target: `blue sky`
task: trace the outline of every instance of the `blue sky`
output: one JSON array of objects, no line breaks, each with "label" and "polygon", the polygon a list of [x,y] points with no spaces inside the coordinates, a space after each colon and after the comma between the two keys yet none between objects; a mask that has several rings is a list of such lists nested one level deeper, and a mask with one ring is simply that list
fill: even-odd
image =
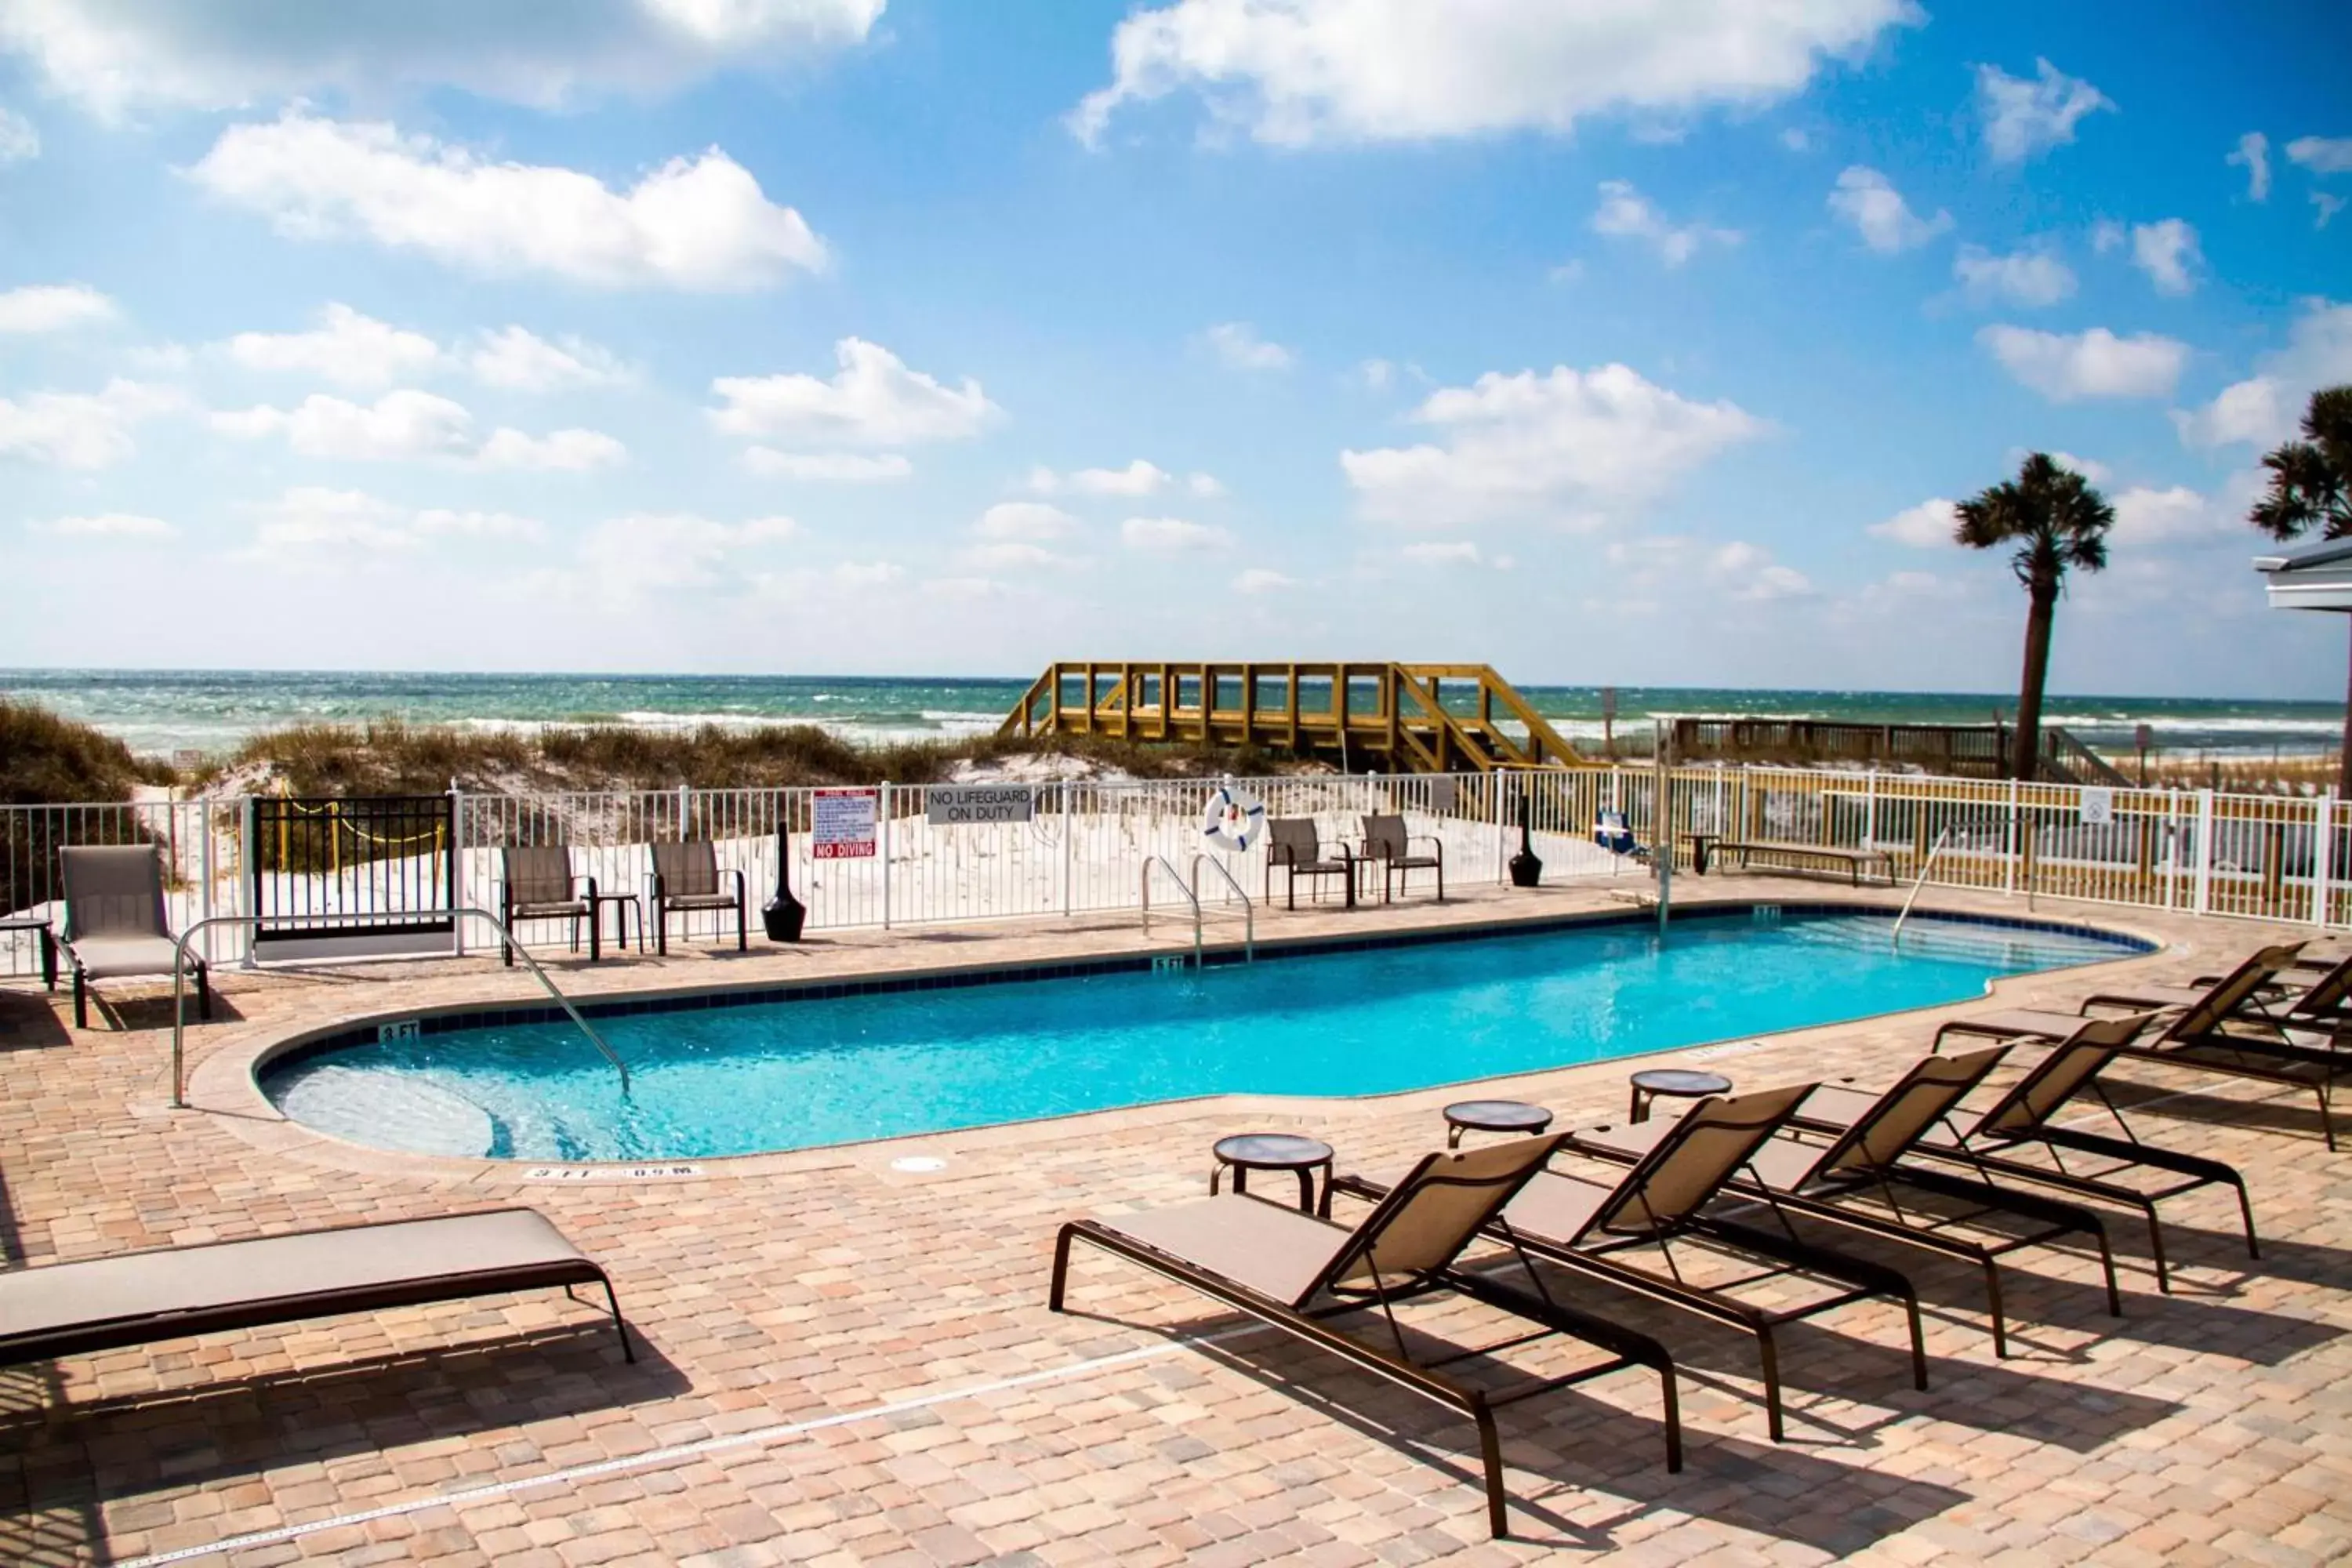
[{"label": "blue sky", "polygon": [[2000,690],[2013,684],[2023,603],[2002,561],[1946,545],[1949,500],[1999,480],[2033,447],[2067,454],[2118,507],[2111,571],[2078,584],[2062,613],[2053,680],[2072,690],[2324,698],[2342,690],[2342,625],[2263,609],[2244,514],[2263,447],[2288,433],[2310,389],[2352,377],[2352,128],[2336,63],[2352,55],[2343,7],[1820,4],[1170,0],[1145,5],[853,0],[580,0],[573,5],[0,0],[0,533],[11,568],[0,663],[1021,674],[1054,656],[1483,658],[1526,680]]}]

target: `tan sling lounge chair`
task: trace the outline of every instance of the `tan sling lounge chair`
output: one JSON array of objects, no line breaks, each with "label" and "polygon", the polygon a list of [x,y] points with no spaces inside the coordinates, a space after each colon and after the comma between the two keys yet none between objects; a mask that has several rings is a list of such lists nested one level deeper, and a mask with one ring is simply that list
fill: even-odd
[{"label": "tan sling lounge chair", "polygon": [[[1745,1331],[1757,1338],[1770,1436],[1778,1442],[1785,1434],[1775,1329],[1855,1301],[1881,1296],[1902,1302],[1908,1315],[1915,1385],[1927,1387],[1925,1350],[1916,1293],[1907,1277],[1884,1265],[1804,1243],[1783,1220],[1780,1234],[1703,1213],[1731,1177],[1788,1121],[1811,1085],[1726,1099],[1706,1099],[1673,1123],[1660,1123],[1663,1134],[1634,1164],[1613,1181],[1597,1181],[1554,1167],[1533,1175],[1501,1214],[1496,1234],[1571,1269]],[[1748,1264],[1761,1260],[1771,1268],[1706,1287],[1685,1278],[1671,1249],[1675,1242],[1695,1242]],[[1777,1310],[1760,1307],[1734,1294],[1739,1287],[1801,1274],[1825,1279],[1836,1287],[1826,1298]],[[1664,1269],[1640,1268],[1622,1256],[1632,1249],[1657,1247]],[[1374,1197],[1380,1189],[1357,1178],[1341,1178],[1338,1189]]]},{"label": "tan sling lounge chair", "polygon": [[656,844],[651,846],[653,863],[649,908],[656,932],[657,953],[666,954],[669,915],[699,911],[733,911],[739,952],[747,949],[747,899],[744,875],[740,869],[720,872],[713,845],[707,840]]},{"label": "tan sling lounge chair", "polygon": [[[1402,815],[1366,815],[1361,817],[1363,835],[1360,857],[1362,863],[1380,866],[1382,881],[1382,902],[1389,902],[1396,891],[1408,889],[1411,871],[1428,868],[1435,872],[1437,901],[1444,900],[1444,849],[1442,840],[1433,836],[1409,836]],[[1417,843],[1428,846],[1427,853],[1414,853],[1412,847]]]},{"label": "tan sling lounge chair", "polygon": [[[2278,1026],[2246,1017],[2241,1010],[2293,964],[2304,942],[2266,947],[2164,1019],[2154,1035],[2115,1048],[2118,1056],[2313,1092],[2326,1144],[2332,1151],[2337,1147],[2332,1104],[2335,1081],[2352,1073],[2352,1049],[2295,1043]],[[1940,1027],[1936,1037],[1937,1049],[1948,1036],[2054,1041],[2069,1037],[2095,1007],[2137,1009],[2127,995],[2110,994],[2087,998],[2077,1014],[2032,1009],[2008,1009],[1951,1020]]]},{"label": "tan sling lounge chair", "polygon": [[[67,910],[61,942],[71,965],[76,1027],[89,1028],[89,983],[101,979],[173,976],[178,951],[167,919],[161,854],[152,845],[65,847],[58,850]],[[196,980],[200,1019],[211,1018],[208,967],[192,952],[185,961]]]},{"label": "tan sling lounge chair", "polygon": [[[2006,1320],[1997,1260],[2011,1252],[2073,1234],[2095,1241],[2104,1268],[2109,1310],[2121,1315],[2120,1290],[2103,1220],[2088,1209],[2038,1193],[2021,1192],[1905,1159],[1916,1142],[1990,1074],[2008,1047],[1997,1047],[1959,1057],[1927,1057],[1838,1131],[1811,1141],[1789,1131],[1758,1146],[1739,1174],[1725,1184],[1728,1193],[1770,1202],[1789,1214],[1812,1217],[1971,1262],[1983,1269],[1996,1354],[2007,1356]],[[1569,1132],[1570,1148],[1618,1163],[1637,1163],[1673,1131],[1675,1121],[1654,1121]],[[1997,1228],[1990,1240],[1952,1236],[1952,1229],[1994,1214],[2029,1224],[2023,1235]],[[1968,1205],[1957,1215],[1941,1215],[1904,1205],[1904,1189]]]},{"label": "tan sling lounge chair", "polygon": [[[509,936],[501,945],[505,963],[511,968],[513,958],[511,933],[516,921],[561,920],[570,921],[572,947],[578,949],[582,925],[585,921],[591,963],[600,958],[595,879],[572,876],[568,847],[560,845],[503,847],[500,919]],[[578,891],[584,883],[585,897]]]},{"label": "tan sling lounge chair", "polygon": [[[1662,1379],[1669,1470],[1682,1467],[1675,1370],[1665,1349],[1648,1337],[1551,1300],[1523,1253],[1528,1289],[1459,1267],[1459,1256],[1551,1154],[1558,1138],[1528,1138],[1471,1151],[1427,1154],[1352,1228],[1248,1194],[1233,1194],[1175,1206],[1066,1224],[1058,1234],[1049,1300],[1051,1310],[1063,1311],[1071,1247],[1080,1239],[1188,1287],[1473,1419],[1478,1434],[1491,1531],[1498,1539],[1507,1532],[1496,1406],[1633,1365],[1651,1366]],[[1496,1392],[1458,1384],[1434,1368],[1484,1352],[1469,1349],[1433,1363],[1415,1361],[1392,1312],[1394,1303],[1437,1291],[1454,1291],[1612,1353],[1604,1363]],[[1372,1306],[1386,1317],[1394,1352],[1334,1329],[1325,1320]],[[1486,1350],[1526,1342],[1525,1334]]]},{"label": "tan sling lounge chair", "polygon": [[[2158,1203],[2208,1184],[2227,1184],[2237,1194],[2250,1257],[2260,1257],[2250,1198],[2241,1173],[2222,1162],[2142,1142],[2096,1081],[2096,1075],[2148,1026],[2153,1014],[2084,1021],[1991,1105],[1972,1117],[1946,1116],[1920,1136],[1912,1152],[1971,1168],[1982,1174],[2022,1181],[2138,1208],[2147,1222],[2154,1266],[2160,1289],[2169,1292],[2168,1274]],[[1796,1120],[1807,1129],[1835,1134],[1866,1113],[1878,1096],[1840,1085],[1823,1085],[1809,1098]],[[2054,1123],[2053,1117],[2085,1092],[2101,1101],[2126,1135],[2119,1138]],[[2126,1170],[2153,1171],[2179,1179],[2156,1188],[2113,1179]],[[2095,1169],[2068,1167],[2063,1157],[2070,1152],[2092,1155],[2106,1163]],[[2037,1145],[2049,1153],[2051,1165],[2011,1156]]]},{"label": "tan sling lounge chair", "polygon": [[636,1359],[610,1279],[543,1216],[530,1209],[510,1208],[441,1217],[327,1228],[265,1237],[150,1250],[0,1272],[0,1365],[12,1365],[230,1330],[546,1287],[601,1286],[626,1359]]}]

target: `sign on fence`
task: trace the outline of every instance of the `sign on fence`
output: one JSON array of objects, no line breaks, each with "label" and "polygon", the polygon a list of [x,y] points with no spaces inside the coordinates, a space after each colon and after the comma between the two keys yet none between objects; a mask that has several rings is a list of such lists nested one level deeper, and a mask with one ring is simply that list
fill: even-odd
[{"label": "sign on fence", "polygon": [[871,858],[876,854],[878,790],[865,788],[818,789],[813,792],[813,858],[818,859]]},{"label": "sign on fence", "polygon": [[2082,789],[2080,796],[2080,821],[2086,825],[2108,825],[2114,821],[2114,790],[2108,787],[2086,786]]},{"label": "sign on fence", "polygon": [[927,821],[931,826],[1023,824],[1033,820],[1036,792],[1029,785],[933,785],[926,792]]}]

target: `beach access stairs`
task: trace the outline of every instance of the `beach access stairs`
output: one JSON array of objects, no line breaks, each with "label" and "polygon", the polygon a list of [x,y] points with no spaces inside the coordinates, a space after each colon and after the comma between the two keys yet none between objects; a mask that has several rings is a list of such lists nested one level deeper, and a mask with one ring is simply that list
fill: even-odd
[{"label": "beach access stairs", "polygon": [[1326,759],[1344,771],[1412,773],[1496,773],[1563,769],[1587,763],[1493,668],[1481,664],[1056,661],[1041,673],[998,729],[1001,736],[1087,736],[1136,742],[1259,748]]}]

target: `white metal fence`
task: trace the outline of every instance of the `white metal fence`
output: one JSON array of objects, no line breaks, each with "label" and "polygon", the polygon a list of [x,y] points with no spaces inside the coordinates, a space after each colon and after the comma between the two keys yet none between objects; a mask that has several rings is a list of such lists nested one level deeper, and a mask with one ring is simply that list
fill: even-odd
[{"label": "white metal fence", "polygon": [[[1706,767],[1675,771],[1668,788],[1673,830],[1687,858],[1688,835],[1883,851],[1896,879],[1909,881],[1942,837],[1929,884],[2340,926],[2352,924],[2352,816],[2338,800],[2029,784],[1879,773]],[[497,908],[504,846],[566,844],[574,870],[608,892],[646,894],[652,843],[691,837],[714,842],[722,869],[740,871],[754,911],[773,888],[777,826],[792,828],[791,879],[816,930],[1116,911],[1137,907],[1142,862],[1156,854],[1183,870],[1202,848],[1202,811],[1215,784],[1198,781],[1082,782],[1036,784],[1029,821],[948,826],[929,822],[929,786],[880,786],[872,857],[818,860],[812,854],[813,791],[803,788],[457,796],[455,903]],[[1657,773],[1635,766],[1513,775],[1288,777],[1236,781],[1277,816],[1311,817],[1326,839],[1358,840],[1364,813],[1402,813],[1411,833],[1441,839],[1451,883],[1502,880],[1524,806],[1547,881],[1626,870],[1591,841],[1599,811],[1622,809],[1643,843],[1659,837]],[[9,916],[63,921],[56,848],[71,844],[153,842],[164,856],[172,921],[255,913],[253,815],[241,796],[181,802],[0,807],[0,887]],[[37,937],[0,932],[0,975],[37,972]],[[1263,847],[1226,861],[1254,897],[1266,889]],[[338,886],[323,875],[300,890],[302,907],[332,911]],[[243,956],[247,938],[226,931],[207,935],[215,962]],[[289,870],[270,869],[272,907],[287,907]],[[1222,879],[1202,878],[1203,903],[1228,899]],[[494,937],[474,921],[459,940],[478,950]],[[562,926],[529,931],[531,939],[565,940]],[[362,883],[394,868],[357,868]],[[714,929],[702,915],[689,936]]]}]

